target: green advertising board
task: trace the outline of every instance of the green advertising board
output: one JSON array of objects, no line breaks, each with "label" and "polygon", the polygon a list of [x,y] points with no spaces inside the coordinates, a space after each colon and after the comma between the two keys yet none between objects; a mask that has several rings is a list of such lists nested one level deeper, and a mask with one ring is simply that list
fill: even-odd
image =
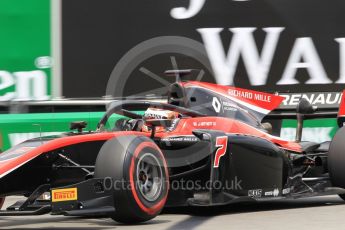
[{"label": "green advertising board", "polygon": [[[304,121],[303,130],[302,140],[306,141],[310,141],[320,143],[326,141],[330,141],[335,134],[338,129],[337,120],[332,118],[323,119],[309,120]],[[280,135],[283,138],[287,140],[295,140],[297,121],[295,120],[283,120],[282,127]]]},{"label": "green advertising board", "polygon": [[1,136],[0,141],[0,149],[5,150],[28,139],[35,138],[41,136],[46,136],[59,134],[65,132],[70,132],[69,126],[71,122],[76,121],[86,121],[88,125],[86,130],[95,130],[97,123],[105,112],[72,112],[68,113],[43,113],[21,114],[0,114],[0,132]]},{"label": "green advertising board", "polygon": [[[9,148],[26,140],[43,136],[50,136],[73,131],[70,130],[70,123],[76,121],[83,121],[87,122],[87,127],[82,131],[87,132],[91,132],[96,130],[98,123],[104,114],[104,110],[99,112],[77,112],[43,113],[9,114],[0,114],[0,149],[3,151],[9,149]],[[105,127],[106,130],[112,130],[114,127],[117,120],[125,116],[114,114],[109,117]],[[139,115],[144,113],[137,111]]]},{"label": "green advertising board", "polygon": [[50,20],[50,0],[1,0],[0,3],[0,93],[0,101],[19,100],[40,100],[49,99],[51,94],[51,67],[52,61],[51,57]]},{"label": "green advertising board", "polygon": [[[0,97],[0,101],[23,100],[42,100],[49,99],[51,95],[51,70],[52,62],[51,55],[50,0],[0,0]],[[11,145],[10,137],[13,141],[18,139],[17,133],[31,133],[37,131],[38,128],[32,125],[37,122],[37,114],[15,114],[5,115],[0,115],[0,132],[2,137],[0,140],[0,148],[5,149],[9,148]],[[43,121],[51,118],[49,113],[38,119]],[[57,124],[57,130],[63,130],[63,128]],[[47,127],[48,132],[54,127]]]}]

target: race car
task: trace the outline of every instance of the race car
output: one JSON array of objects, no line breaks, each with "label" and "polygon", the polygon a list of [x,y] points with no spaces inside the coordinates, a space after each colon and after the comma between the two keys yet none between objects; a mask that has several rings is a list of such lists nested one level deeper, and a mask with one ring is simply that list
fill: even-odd
[{"label": "race car", "polygon": [[[331,142],[318,143],[301,141],[304,119],[318,117],[333,117],[334,113],[320,112],[305,99],[301,99],[296,108],[296,113],[275,113],[285,98],[279,95],[196,81],[180,81],[182,77],[190,74],[193,70],[175,70],[165,72],[169,76],[176,76],[176,82],[169,87],[167,102],[120,100],[112,102],[99,122],[95,131],[84,131],[87,122],[71,122],[71,131],[60,135],[41,137],[28,140],[0,154],[0,198],[13,195],[24,195],[26,200],[17,202],[0,212],[0,216],[45,214],[73,216],[107,216],[119,222],[128,223],[137,223],[147,221],[157,216],[164,207],[191,206],[203,207],[229,205],[235,203],[298,198],[325,195],[338,194],[341,198],[345,199],[345,155],[343,151],[345,144],[345,130],[342,125],[345,114],[345,106],[341,105],[338,114],[340,128]],[[288,141],[274,135],[275,126],[262,120],[270,117],[276,119],[294,118],[298,121],[296,140]]]}]

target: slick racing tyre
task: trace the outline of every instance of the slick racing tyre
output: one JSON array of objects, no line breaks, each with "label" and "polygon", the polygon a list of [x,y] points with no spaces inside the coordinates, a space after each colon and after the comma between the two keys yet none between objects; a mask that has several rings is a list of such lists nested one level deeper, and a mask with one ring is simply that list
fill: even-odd
[{"label": "slick racing tyre", "polygon": [[[341,127],[337,132],[333,138],[332,142],[331,142],[329,151],[328,156],[328,168],[331,181],[333,186],[343,188],[345,189],[345,127]],[[339,195],[344,201],[345,199],[345,194],[341,194]]]},{"label": "slick racing tyre", "polygon": [[101,149],[96,161],[95,170],[95,178],[111,178],[112,184],[112,188],[114,191],[114,206],[116,211],[111,217],[114,221],[130,224],[147,221],[157,216],[161,211],[165,204],[167,198],[169,185],[167,165],[164,156],[159,148],[152,140],[147,137],[141,136],[120,136],[106,142]]}]

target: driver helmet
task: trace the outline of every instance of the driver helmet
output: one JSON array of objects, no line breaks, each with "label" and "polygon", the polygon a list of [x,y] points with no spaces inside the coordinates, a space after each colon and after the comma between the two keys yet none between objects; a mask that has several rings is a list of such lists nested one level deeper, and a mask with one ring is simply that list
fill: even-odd
[{"label": "driver helmet", "polygon": [[[166,119],[172,120],[176,119],[180,117],[180,113],[169,110],[166,110],[157,108],[153,108],[149,107],[145,112],[143,117],[144,119],[144,124],[142,130],[142,131],[147,132],[151,131],[151,128],[149,127],[145,124],[145,120],[155,119],[159,120]],[[157,126],[156,128],[156,132],[165,132],[170,127]]]}]

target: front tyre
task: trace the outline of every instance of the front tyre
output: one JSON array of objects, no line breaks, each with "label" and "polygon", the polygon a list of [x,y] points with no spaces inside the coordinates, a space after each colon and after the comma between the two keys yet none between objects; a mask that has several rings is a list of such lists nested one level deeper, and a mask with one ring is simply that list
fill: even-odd
[{"label": "front tyre", "polygon": [[114,191],[114,205],[116,212],[110,217],[116,221],[124,223],[137,223],[147,221],[157,216],[161,211],[165,204],[167,198],[169,185],[168,178],[168,172],[166,162],[163,154],[156,144],[148,137],[127,135],[128,136],[120,136],[106,142],[101,149],[96,161],[95,172],[95,178],[111,178]]}]

